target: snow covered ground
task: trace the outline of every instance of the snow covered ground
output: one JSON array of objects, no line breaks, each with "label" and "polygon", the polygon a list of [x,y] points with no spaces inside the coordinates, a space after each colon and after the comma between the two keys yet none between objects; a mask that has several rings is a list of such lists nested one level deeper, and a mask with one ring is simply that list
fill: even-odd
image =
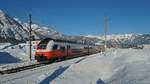
[{"label": "snow covered ground", "polygon": [[141,49],[109,49],[105,55],[102,53],[95,54],[90,56],[82,57],[57,63],[55,63],[45,66],[20,72],[11,74],[0,75],[0,84],[150,84],[150,49],[148,46],[147,48]]},{"label": "snow covered ground", "polygon": [[[1,59],[0,60],[0,64],[7,64],[8,63],[7,60],[8,58],[9,60],[8,61],[14,60],[16,60],[10,63],[14,63],[16,61],[17,62],[18,61],[22,61],[29,60],[29,57],[27,57],[26,50],[26,44],[24,43],[16,45],[13,45],[9,43],[0,43],[0,55]],[[7,61],[6,62],[2,63],[3,60]]]},{"label": "snow covered ground", "polygon": [[87,58],[79,63],[73,65],[68,69],[61,75],[54,80],[53,79],[52,84],[69,84],[70,81],[71,83],[72,84],[83,84],[81,83],[88,84],[149,84],[150,82],[150,67],[149,69],[150,63],[150,49],[139,50],[131,49],[113,49],[109,51],[108,51],[105,57],[103,54],[97,54],[93,56]]},{"label": "snow covered ground", "polygon": [[36,63],[36,61],[30,62],[29,60],[29,56],[27,54],[27,50],[26,46],[27,47],[25,43],[20,44],[16,45],[13,45],[9,43],[0,43],[0,68],[1,72],[3,70],[14,68],[16,67],[29,65],[35,63]]}]

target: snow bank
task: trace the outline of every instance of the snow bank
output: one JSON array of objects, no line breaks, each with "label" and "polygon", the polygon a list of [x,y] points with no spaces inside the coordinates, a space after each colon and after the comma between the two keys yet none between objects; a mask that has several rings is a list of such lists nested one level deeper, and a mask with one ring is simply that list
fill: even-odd
[{"label": "snow bank", "polygon": [[150,44],[146,44],[145,43],[144,48],[149,49],[150,49]]},{"label": "snow bank", "polygon": [[[29,58],[26,53],[26,44],[24,43],[16,45],[6,44],[4,42],[4,46],[3,44],[4,48],[0,50],[0,56],[2,57],[7,56],[3,53],[8,53],[9,55],[9,57],[13,57],[17,59],[19,59],[23,61],[24,60],[28,60]],[[0,46],[2,47],[1,44]],[[3,60],[3,59],[2,58],[2,60]]]},{"label": "snow bank", "polygon": [[24,62],[18,62],[14,63],[6,64],[0,66],[0,71],[2,71],[15,68],[25,66],[36,64],[37,64],[37,61],[28,61]]},{"label": "snow bank", "polygon": [[10,43],[0,43],[0,50],[2,50],[6,48],[7,48],[13,44]]},{"label": "snow bank", "polygon": [[149,49],[146,48],[142,49],[109,49],[106,54],[105,56],[104,53],[100,53],[93,55],[79,58],[61,62],[52,64],[34,69],[29,70],[13,74],[1,76],[0,74],[0,82],[8,84],[13,84],[11,83],[18,84],[28,84],[26,83],[35,84],[149,84],[150,82],[150,54]]},{"label": "snow bank", "polygon": [[37,63],[38,62],[34,61],[30,62],[29,60],[29,56],[27,54],[27,49],[28,47],[26,43],[22,43],[17,45],[13,45],[9,43],[0,43],[0,59],[1,57],[0,62],[0,71],[1,71],[14,68],[18,67],[25,66]]},{"label": "snow bank", "polygon": [[109,51],[108,51],[105,57],[103,54],[97,54],[86,59],[76,64],[74,64],[56,79],[51,82],[53,84],[83,84],[81,83],[90,84],[130,84],[148,84],[150,80],[150,68],[147,66],[150,66],[150,59],[149,54],[150,56],[149,50],[145,49],[144,50],[126,49],[119,49],[115,50],[113,49]]}]

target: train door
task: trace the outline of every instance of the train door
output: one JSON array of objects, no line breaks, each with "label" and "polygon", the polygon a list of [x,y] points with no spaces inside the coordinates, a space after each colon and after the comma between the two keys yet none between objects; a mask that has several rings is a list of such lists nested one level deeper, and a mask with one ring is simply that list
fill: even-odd
[{"label": "train door", "polygon": [[52,48],[52,52],[51,53],[53,58],[57,58],[59,54],[58,53],[58,44],[54,44]]},{"label": "train door", "polygon": [[71,46],[69,45],[67,45],[67,55],[65,56],[69,56],[71,52]]},{"label": "train door", "polygon": [[63,57],[66,56],[67,52],[67,50],[65,46],[60,46],[60,51],[61,55],[59,56]]}]

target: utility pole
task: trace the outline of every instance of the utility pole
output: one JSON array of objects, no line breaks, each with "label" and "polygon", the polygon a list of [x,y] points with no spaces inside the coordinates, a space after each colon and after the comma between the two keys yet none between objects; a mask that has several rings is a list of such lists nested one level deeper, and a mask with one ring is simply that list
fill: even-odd
[{"label": "utility pole", "polygon": [[106,15],[104,18],[104,34],[105,40],[104,47],[106,53],[107,45],[107,37],[108,25],[108,17]]},{"label": "utility pole", "polygon": [[31,52],[32,44],[31,42],[32,38],[31,40],[32,33],[31,35],[32,29],[31,30],[32,21],[31,14],[29,14],[29,57],[31,62],[32,60],[32,50]]}]

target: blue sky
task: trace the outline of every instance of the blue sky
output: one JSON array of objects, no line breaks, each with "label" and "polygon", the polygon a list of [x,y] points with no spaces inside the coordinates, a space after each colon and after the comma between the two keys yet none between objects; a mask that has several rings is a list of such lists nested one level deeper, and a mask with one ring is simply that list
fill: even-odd
[{"label": "blue sky", "polygon": [[1,9],[6,12],[10,16],[19,18],[21,21],[26,22],[27,20],[28,14],[31,13],[33,18],[33,22],[41,25],[52,26],[54,27],[54,29],[64,34],[71,35],[77,35],[98,34],[103,34],[103,24],[104,24],[103,20],[104,16],[108,16],[109,18],[109,34],[134,33],[150,33],[150,0],[0,0],[0,9]]}]

